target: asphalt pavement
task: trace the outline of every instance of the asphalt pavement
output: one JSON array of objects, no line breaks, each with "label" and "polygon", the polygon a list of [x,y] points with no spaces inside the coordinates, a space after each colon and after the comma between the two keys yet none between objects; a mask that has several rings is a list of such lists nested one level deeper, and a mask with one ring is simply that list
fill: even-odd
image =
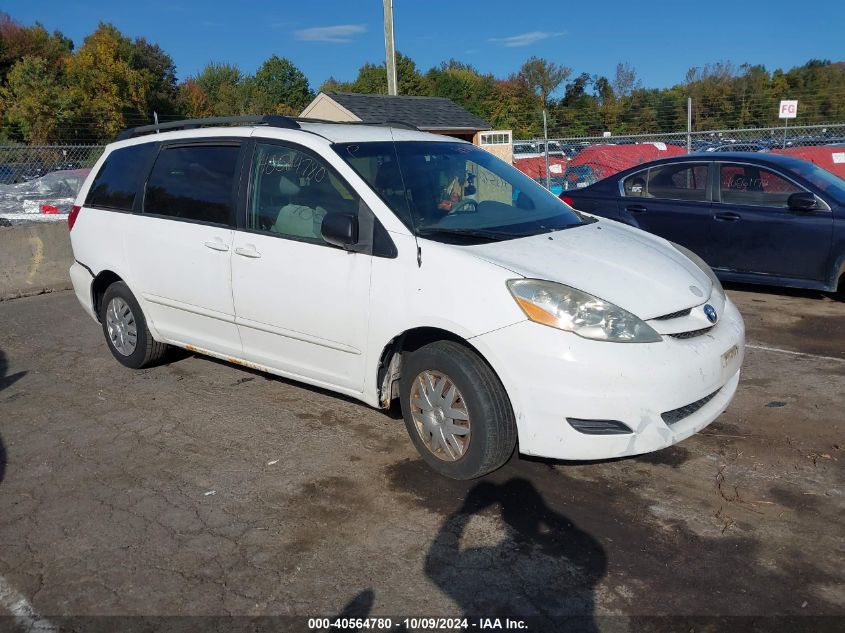
[{"label": "asphalt pavement", "polygon": [[67,292],[0,302],[0,610],[24,620],[0,620],[0,626],[56,622],[67,616],[237,615],[318,616],[472,616],[526,618],[536,630],[554,630],[561,616],[579,616],[584,630],[642,630],[631,617],[651,617],[670,626],[673,617],[722,617],[735,624],[773,623],[772,616],[794,616],[815,631],[842,624],[845,608],[843,467],[845,431],[845,303],[812,293],[742,288],[729,290],[747,322],[749,346],[738,394],[727,412],[703,432],[669,449],[636,458],[586,463],[568,463],[518,458],[483,480],[453,483],[428,471],[410,445],[401,419],[334,394],[199,356],[179,352],[158,368],[136,371],[123,368],[110,356],[99,328]]}]

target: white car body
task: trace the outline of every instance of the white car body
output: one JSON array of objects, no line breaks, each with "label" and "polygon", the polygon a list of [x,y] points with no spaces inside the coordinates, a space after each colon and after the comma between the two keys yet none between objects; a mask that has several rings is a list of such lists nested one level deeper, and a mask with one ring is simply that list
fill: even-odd
[{"label": "white car body", "polygon": [[[334,168],[349,183],[386,229],[398,252],[395,258],[376,257],[238,230],[83,207],[70,234],[76,261],[70,271],[77,298],[92,318],[98,319],[92,299],[92,280],[107,271],[125,281],[141,305],[154,339],[351,396],[377,408],[391,400],[381,379],[391,342],[414,328],[436,328],[466,342],[486,360],[504,385],[515,415],[520,453],[569,460],[608,458],[649,452],[674,444],[707,426],[725,410],[736,391],[744,350],[744,326],[736,307],[697,265],[662,239],[605,219],[566,231],[479,245],[459,246],[414,236],[364,180],[330,148],[333,142],[400,141],[452,142],[456,140],[399,128],[302,123],[302,130],[267,127],[204,128],[137,138],[109,145],[78,196],[77,205],[83,206],[93,178],[113,149],[152,141],[214,137],[279,139],[309,148]],[[591,340],[530,321],[507,289],[506,281],[525,277],[560,282],[607,300],[635,314],[663,335],[660,343],[630,344]],[[566,418],[623,420],[634,432],[623,435],[590,435],[575,431]],[[702,309],[707,303],[714,307],[720,319],[706,334],[686,339],[670,335],[711,327]],[[711,399],[671,426],[660,416],[707,398]],[[669,320],[656,318],[689,308],[689,315]]]}]

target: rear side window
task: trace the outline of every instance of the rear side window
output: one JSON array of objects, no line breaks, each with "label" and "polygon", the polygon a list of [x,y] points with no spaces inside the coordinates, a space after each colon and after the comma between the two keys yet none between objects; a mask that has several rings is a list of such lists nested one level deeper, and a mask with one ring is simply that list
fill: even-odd
[{"label": "rear side window", "polygon": [[132,211],[137,192],[140,188],[144,173],[155,147],[153,143],[144,143],[115,150],[109,154],[93,183],[87,197],[86,206],[100,207],[126,211]]},{"label": "rear side window", "polygon": [[239,145],[196,145],[165,148],[159,153],[147,183],[144,212],[181,219],[227,225],[232,223],[235,193],[235,171],[240,149]]},{"label": "rear side window", "polygon": [[676,164],[672,163],[651,168],[646,171],[638,172],[628,177],[623,183],[624,195],[631,197],[643,197],[674,200],[693,201],[706,201],[706,188],[708,169],[707,164]]}]

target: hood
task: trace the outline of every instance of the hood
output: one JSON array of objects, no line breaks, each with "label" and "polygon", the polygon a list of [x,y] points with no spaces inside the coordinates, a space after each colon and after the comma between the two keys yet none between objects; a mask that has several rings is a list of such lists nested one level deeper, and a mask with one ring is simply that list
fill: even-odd
[{"label": "hood", "polygon": [[558,282],[594,295],[629,311],[644,320],[651,319],[701,304],[710,296],[712,281],[698,266],[662,239],[616,222],[601,220],[591,224],[536,236],[468,247],[467,250],[479,258],[507,269],[521,276]]}]

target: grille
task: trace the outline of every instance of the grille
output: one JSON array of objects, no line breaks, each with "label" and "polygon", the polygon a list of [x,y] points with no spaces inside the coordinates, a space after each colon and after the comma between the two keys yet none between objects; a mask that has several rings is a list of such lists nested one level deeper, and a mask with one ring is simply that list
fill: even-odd
[{"label": "grille", "polygon": [[711,330],[713,326],[705,328],[686,332],[682,332],[678,333],[669,334],[667,335],[677,339],[687,339],[697,337],[705,334]]},{"label": "grille", "polygon": [[717,390],[712,393],[697,401],[676,409],[662,413],[661,416],[665,423],[671,425],[676,423],[697,412],[718,394],[719,390]]},{"label": "grille", "polygon": [[665,315],[653,318],[655,320],[669,320],[682,317],[687,316],[691,313],[691,307],[686,309],[682,310]]}]

